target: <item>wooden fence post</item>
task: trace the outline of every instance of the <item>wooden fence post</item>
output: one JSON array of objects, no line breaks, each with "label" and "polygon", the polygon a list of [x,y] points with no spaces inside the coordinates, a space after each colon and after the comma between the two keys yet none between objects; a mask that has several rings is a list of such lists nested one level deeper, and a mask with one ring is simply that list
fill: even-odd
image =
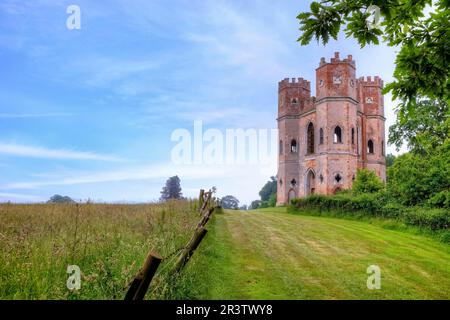
[{"label": "wooden fence post", "polygon": [[204,197],[204,189],[200,189],[199,200],[199,209],[200,211],[203,205]]},{"label": "wooden fence post", "polygon": [[143,267],[133,281],[125,297],[125,300],[143,300],[150,284],[162,260],[160,256],[154,253],[150,253],[147,257]]},{"label": "wooden fence post", "polygon": [[182,253],[175,266],[174,271],[175,273],[179,273],[183,268],[186,264],[205,236],[207,232],[207,230],[202,227],[196,229],[194,234],[187,246],[182,252]]}]

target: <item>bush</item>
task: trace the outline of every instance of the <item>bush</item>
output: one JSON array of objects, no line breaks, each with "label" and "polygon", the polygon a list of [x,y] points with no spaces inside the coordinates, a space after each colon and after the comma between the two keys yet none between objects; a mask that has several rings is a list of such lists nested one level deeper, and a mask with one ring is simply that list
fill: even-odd
[{"label": "bush", "polygon": [[385,191],[371,194],[361,194],[353,196],[346,194],[341,194],[332,196],[318,195],[314,195],[304,198],[292,200],[292,207],[298,210],[313,209],[330,212],[334,215],[345,215],[375,217],[381,217],[399,220],[407,224],[433,230],[440,230],[450,228],[450,212],[445,209],[430,209],[419,207],[409,208],[394,202],[387,202],[388,195]]},{"label": "bush", "polygon": [[384,188],[384,184],[378,177],[375,172],[365,168],[363,169],[358,169],[356,177],[353,183],[352,189],[353,193],[357,194],[368,193],[375,193],[380,191]]}]

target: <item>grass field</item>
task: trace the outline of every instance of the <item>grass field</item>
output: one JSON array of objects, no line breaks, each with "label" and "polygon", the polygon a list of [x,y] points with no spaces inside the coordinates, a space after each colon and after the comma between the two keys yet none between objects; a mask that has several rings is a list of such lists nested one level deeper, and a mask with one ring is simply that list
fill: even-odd
[{"label": "grass field", "polygon": [[[224,299],[450,299],[450,246],[425,237],[401,231],[389,230],[364,222],[322,217],[303,216],[286,214],[284,208],[272,208],[259,211],[227,211],[222,215],[216,215],[213,229],[197,259],[197,272],[206,275],[202,281],[209,285],[199,294],[199,298]],[[378,265],[381,269],[381,290],[368,290],[366,283],[368,275],[365,271],[369,265]]]},{"label": "grass field", "polygon": [[[208,234],[179,278],[175,280],[167,276],[176,255],[162,262],[146,299],[398,299],[450,299],[450,246],[430,238],[403,231],[390,230],[361,221],[287,214],[285,208],[272,208],[255,211],[227,211],[221,214],[215,214],[207,226]],[[68,205],[0,205],[0,299],[123,299],[130,279],[135,275],[149,251],[155,251],[165,258],[184,245],[190,237],[199,217],[193,202],[184,201],[150,205],[102,205],[98,204]],[[82,290],[71,292],[66,287],[67,265],[77,264],[82,272]],[[381,269],[381,290],[368,290],[366,286],[368,265],[378,265]]]},{"label": "grass field", "polygon": [[[137,273],[149,251],[155,251],[164,257],[185,244],[190,237],[198,219],[198,214],[194,212],[194,203],[185,201],[162,204],[130,205],[84,204],[77,206],[73,204],[61,205],[24,205],[0,204],[0,299],[123,299],[129,281]],[[147,298],[172,298],[175,293],[166,285],[164,269],[168,270],[167,264],[162,264],[160,269],[164,271],[153,281],[157,287]],[[81,290],[70,292],[66,286],[68,265],[78,265],[82,273]],[[182,277],[179,282],[183,284]]]}]

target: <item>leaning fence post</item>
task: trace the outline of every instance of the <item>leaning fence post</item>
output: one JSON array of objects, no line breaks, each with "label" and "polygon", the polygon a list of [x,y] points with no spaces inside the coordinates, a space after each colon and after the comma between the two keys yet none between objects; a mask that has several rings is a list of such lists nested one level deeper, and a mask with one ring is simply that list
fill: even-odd
[{"label": "leaning fence post", "polygon": [[158,255],[154,253],[150,253],[147,257],[143,267],[133,281],[125,297],[125,300],[143,300],[150,284],[161,262],[162,258]]},{"label": "leaning fence post", "polygon": [[197,229],[196,230],[194,234],[194,235],[189,242],[186,248],[183,250],[181,255],[177,262],[175,267],[174,270],[175,273],[179,273],[181,270],[186,264],[205,236],[207,232],[207,230],[202,227],[201,227]]}]

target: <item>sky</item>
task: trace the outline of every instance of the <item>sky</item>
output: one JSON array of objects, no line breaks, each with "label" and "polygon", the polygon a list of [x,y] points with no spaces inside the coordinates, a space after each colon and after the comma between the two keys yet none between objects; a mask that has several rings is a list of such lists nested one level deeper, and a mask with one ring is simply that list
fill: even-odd
[{"label": "sky", "polygon": [[[176,130],[183,129],[194,134],[194,121],[201,122],[204,132],[210,129],[225,134],[226,130],[241,129],[270,130],[276,128],[278,81],[287,77],[302,77],[311,81],[311,87],[315,88],[315,72],[321,57],[331,58],[337,50],[344,56],[352,54],[357,66],[357,76],[380,76],[386,82],[392,81],[396,49],[381,45],[362,48],[354,41],[341,34],[339,39],[324,46],[315,42],[303,47],[296,40],[299,36],[297,14],[308,8],[308,2],[291,0],[205,1],[112,0],[108,1],[1,0],[0,9],[0,201],[27,202],[45,201],[54,194],[68,195],[74,199],[115,202],[144,202],[157,200],[167,177],[176,175],[180,177],[184,195],[193,198],[200,188],[217,187],[219,196],[234,195],[245,205],[258,198],[258,192],[271,175],[276,175],[276,152],[269,163],[218,164],[198,163],[175,164],[172,151],[178,142],[172,139]],[[80,7],[80,29],[68,29],[66,22],[70,15],[67,11],[69,4]],[[385,98],[386,129],[395,121],[394,104],[389,94]],[[396,153],[394,146],[388,146],[388,152]]]}]

